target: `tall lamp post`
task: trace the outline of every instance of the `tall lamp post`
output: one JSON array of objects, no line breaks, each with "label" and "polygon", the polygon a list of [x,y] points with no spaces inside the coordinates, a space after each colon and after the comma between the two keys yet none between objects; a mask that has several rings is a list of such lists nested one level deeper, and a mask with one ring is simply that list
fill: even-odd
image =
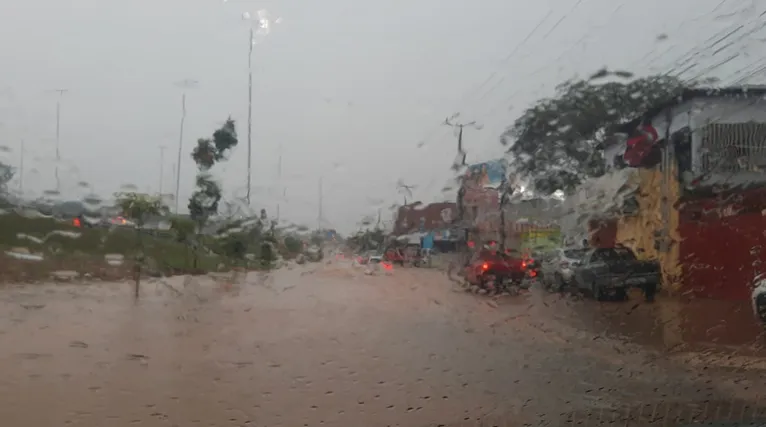
[{"label": "tall lamp post", "polygon": [[281,18],[272,21],[269,14],[266,10],[258,10],[254,16],[248,12],[242,13],[242,19],[250,23],[250,27],[248,39],[248,118],[247,145],[247,168],[246,203],[250,207],[251,199],[252,156],[252,107],[253,87],[252,83],[253,79],[252,58],[253,50],[255,45],[258,41],[257,36],[264,37],[270,33],[272,22],[277,23],[281,22]]},{"label": "tall lamp post", "polygon": [[59,192],[61,191],[61,186],[59,172],[59,165],[61,161],[60,142],[60,122],[61,102],[63,95],[69,91],[68,89],[54,89],[50,91],[58,93],[58,96],[56,106],[56,125],[55,146],[56,162],[55,169],[56,191]]},{"label": "tall lamp post", "polygon": [[179,194],[180,186],[181,164],[182,153],[184,133],[184,129],[186,114],[186,96],[187,90],[195,87],[198,85],[198,81],[189,79],[185,79],[176,83],[177,86],[183,89],[181,103],[181,114],[179,138],[177,158],[176,171],[175,204],[175,213],[178,214],[179,210]]}]

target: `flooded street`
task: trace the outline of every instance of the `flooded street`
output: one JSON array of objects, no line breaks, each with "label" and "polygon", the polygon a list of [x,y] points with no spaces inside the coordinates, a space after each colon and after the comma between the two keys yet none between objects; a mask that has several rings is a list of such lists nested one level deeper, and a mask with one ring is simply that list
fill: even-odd
[{"label": "flooded street", "polygon": [[482,418],[512,420],[512,425],[560,420],[568,412],[666,402],[695,403],[740,398],[704,377],[658,360],[639,346],[605,339],[567,324],[564,310],[538,293],[497,302],[451,290],[448,280],[435,280],[437,271],[397,270],[391,275],[368,275],[350,265],[334,264],[277,271],[268,276],[254,272],[234,286],[221,285],[205,277],[185,282],[183,277],[144,283],[141,300],[133,301],[131,283],[104,283],[7,288],[0,293],[0,418],[8,426],[133,426],[320,426],[395,426],[457,425]]}]

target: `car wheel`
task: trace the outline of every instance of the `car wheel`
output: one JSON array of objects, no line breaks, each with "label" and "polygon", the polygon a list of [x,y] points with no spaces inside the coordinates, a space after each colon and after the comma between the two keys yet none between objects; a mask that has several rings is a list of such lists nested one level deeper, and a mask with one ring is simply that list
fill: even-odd
[{"label": "car wheel", "polygon": [[759,294],[756,298],[755,303],[757,314],[762,322],[766,323],[766,294]]},{"label": "car wheel", "polygon": [[598,301],[602,301],[604,298],[604,293],[602,288],[598,286],[596,282],[593,282],[591,288],[591,293],[594,299]]},{"label": "car wheel", "polygon": [[489,273],[484,275],[482,280],[484,287],[489,291],[493,292],[499,289],[503,284],[503,280],[502,276],[500,276],[494,273]]},{"label": "car wheel", "polygon": [[627,289],[625,288],[620,288],[616,290],[616,299],[619,301],[626,301],[628,298]]},{"label": "car wheel", "polygon": [[564,281],[562,276],[558,273],[556,273],[553,278],[550,282],[548,289],[549,291],[554,292],[560,292],[563,290],[564,286]]}]

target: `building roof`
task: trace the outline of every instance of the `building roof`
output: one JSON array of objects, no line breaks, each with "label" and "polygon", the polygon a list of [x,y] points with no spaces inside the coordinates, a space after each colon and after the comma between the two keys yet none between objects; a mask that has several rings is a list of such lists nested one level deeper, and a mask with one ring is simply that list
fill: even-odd
[{"label": "building roof", "polygon": [[670,96],[665,100],[656,104],[647,110],[642,114],[629,121],[615,126],[612,130],[613,133],[629,133],[642,123],[654,117],[666,109],[675,106],[682,104],[690,100],[698,98],[718,98],[725,97],[729,98],[752,97],[762,97],[766,96],[766,86],[740,86],[736,87],[724,87],[718,88],[690,87],[684,88],[673,96]]}]

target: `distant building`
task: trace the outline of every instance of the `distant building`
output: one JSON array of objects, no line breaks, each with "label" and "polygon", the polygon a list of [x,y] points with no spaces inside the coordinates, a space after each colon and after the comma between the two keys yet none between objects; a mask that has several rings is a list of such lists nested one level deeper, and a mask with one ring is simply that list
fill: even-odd
[{"label": "distant building", "polygon": [[521,249],[547,247],[558,244],[560,239],[556,220],[560,215],[561,201],[550,198],[518,199],[513,196],[506,200],[501,212],[501,195],[507,179],[504,160],[495,160],[470,166],[463,180],[461,203],[463,207],[463,220],[461,225],[467,239],[476,243],[503,242],[506,248]]},{"label": "distant building", "polygon": [[398,208],[395,221],[393,234],[398,236],[412,233],[449,230],[453,226],[453,222],[456,218],[457,208],[455,203],[449,202],[442,202],[425,205],[420,202],[415,202]]}]

